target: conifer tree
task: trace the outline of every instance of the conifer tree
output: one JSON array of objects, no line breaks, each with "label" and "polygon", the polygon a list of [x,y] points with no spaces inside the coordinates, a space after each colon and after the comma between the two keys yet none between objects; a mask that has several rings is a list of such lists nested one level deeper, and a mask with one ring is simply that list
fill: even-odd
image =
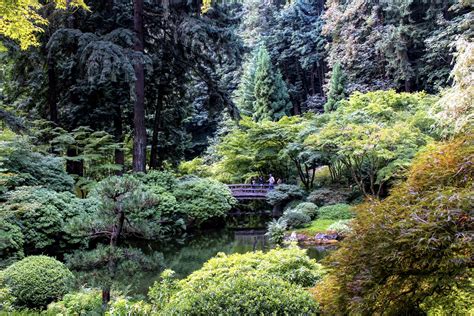
[{"label": "conifer tree", "polygon": [[255,84],[254,90],[255,98],[253,119],[257,121],[264,119],[276,120],[289,113],[291,106],[287,89],[280,72],[273,69],[269,53],[265,47],[261,46],[258,51],[256,61]]},{"label": "conifer tree", "polygon": [[256,62],[257,53],[258,52],[254,51],[250,59],[245,63],[243,67],[243,71],[238,88],[235,93],[236,103],[242,115],[252,116],[254,108],[255,96],[254,92],[255,88],[255,84]]},{"label": "conifer tree", "polygon": [[331,78],[330,83],[327,102],[324,106],[324,110],[327,112],[336,110],[338,106],[339,102],[345,98],[345,83],[346,79],[341,67],[340,63],[336,63],[333,70]]},{"label": "conifer tree", "polygon": [[285,82],[279,69],[277,69],[274,76],[274,92],[272,106],[270,111],[270,115],[274,120],[278,120],[282,117],[289,114],[291,107],[290,99],[286,83]]}]

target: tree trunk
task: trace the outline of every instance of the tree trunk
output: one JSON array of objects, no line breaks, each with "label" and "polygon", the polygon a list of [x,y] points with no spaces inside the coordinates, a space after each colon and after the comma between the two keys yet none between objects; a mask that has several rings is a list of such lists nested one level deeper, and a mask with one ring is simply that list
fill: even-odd
[{"label": "tree trunk", "polygon": [[[133,172],[146,172],[146,138],[145,119],[144,96],[144,66],[141,62],[134,65],[136,78],[135,85],[136,100],[134,106],[134,128],[133,151]],[[134,47],[135,51],[142,52],[144,51],[144,34],[143,11],[144,0],[134,0],[134,30],[137,36]]]},{"label": "tree trunk", "polygon": [[102,287],[102,308],[104,312],[107,310],[108,303],[110,300],[111,295],[110,294],[111,290],[110,289],[110,285],[109,285]]},{"label": "tree trunk", "polygon": [[[111,254],[115,252],[115,248],[117,247],[125,219],[125,214],[119,210],[118,213],[118,221],[113,227],[111,235],[109,244],[110,248],[110,252]],[[105,310],[110,299],[110,292],[111,284],[109,283],[102,288],[102,306]],[[109,257],[108,268],[111,280],[113,280],[115,276],[117,265],[117,263],[114,257]]]},{"label": "tree trunk", "polygon": [[162,89],[158,88],[158,97],[155,112],[152,140],[150,156],[150,168],[153,169],[158,169],[158,157],[157,159],[158,151],[158,134],[161,128],[161,114],[163,102],[163,96]]}]

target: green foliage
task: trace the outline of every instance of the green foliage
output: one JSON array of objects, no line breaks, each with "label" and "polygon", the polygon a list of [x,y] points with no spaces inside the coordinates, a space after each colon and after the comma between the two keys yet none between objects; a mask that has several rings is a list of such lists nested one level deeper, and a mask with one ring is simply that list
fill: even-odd
[{"label": "green foliage", "polygon": [[15,305],[20,306],[37,308],[44,307],[53,300],[59,299],[71,289],[74,278],[73,274],[60,262],[50,257],[44,256],[30,256],[15,263],[2,272],[3,276],[3,283],[11,290],[11,294],[15,297]]},{"label": "green foliage", "polygon": [[329,231],[333,231],[337,232],[337,233],[345,236],[349,234],[352,230],[350,226],[351,220],[346,220],[339,220],[332,224],[326,229]]},{"label": "green foliage", "polygon": [[464,132],[473,126],[474,122],[474,109],[472,100],[474,99],[474,83],[471,75],[474,70],[474,42],[470,42],[465,39],[458,39],[457,44],[456,62],[451,72],[451,76],[455,84],[443,92],[438,104],[442,111],[438,115],[438,124],[442,129],[443,135],[450,135]]},{"label": "green foliage", "polygon": [[311,219],[315,219],[317,217],[318,213],[318,208],[316,204],[309,202],[304,202],[297,204],[294,210],[302,213],[308,215]]},{"label": "green foliage", "polygon": [[436,99],[423,93],[408,94],[391,91],[377,91],[364,94],[358,93],[353,94],[348,100],[341,101],[341,106],[329,115],[329,121],[315,134],[310,135],[305,141],[307,145],[330,156],[330,169],[335,170],[340,163],[345,169],[349,170],[353,181],[364,194],[379,197],[390,182],[402,176],[403,172],[409,165],[415,154],[431,139],[436,136],[431,127],[435,122],[429,111]]},{"label": "green foliage", "polygon": [[87,315],[96,316],[105,315],[109,316],[116,315],[152,315],[152,307],[148,304],[142,301],[133,301],[124,296],[113,293],[105,313],[102,306],[102,300],[100,290],[92,288],[84,288],[80,290],[82,291],[66,294],[61,301],[50,303],[46,312],[47,315]]},{"label": "green foliage", "polygon": [[241,114],[252,118],[254,111],[254,107],[256,99],[255,94],[255,77],[257,58],[257,50],[254,50],[251,55],[249,59],[244,63],[243,68],[243,72],[240,78],[240,82],[238,88],[234,93],[235,101],[238,107]]},{"label": "green foliage", "polygon": [[278,120],[289,113],[291,106],[288,93],[280,72],[274,70],[267,50],[264,46],[260,46],[257,51],[255,77],[255,88],[254,86],[255,101],[253,109],[253,120],[260,121],[264,119],[274,120]]},{"label": "green foliage", "polygon": [[169,269],[165,269],[160,275],[160,282],[155,282],[153,286],[149,288],[148,296],[150,300],[153,304],[158,310],[162,310],[166,304],[171,298],[179,289],[177,282],[179,281],[175,277],[175,272]]},{"label": "green foliage", "polygon": [[[242,314],[270,314],[282,312],[292,314],[310,314],[316,311],[317,305],[303,288],[315,284],[322,277],[322,267],[313,260],[307,257],[304,250],[294,247],[287,249],[275,249],[266,253],[260,252],[241,254],[235,254],[228,256],[222,253],[205,263],[203,267],[186,278],[176,283],[168,281],[168,276],[163,279],[168,285],[156,283],[149,292],[153,294],[152,301],[155,306],[165,306],[159,313],[164,315],[185,314],[195,315],[204,314],[221,314],[225,315]],[[165,295],[159,295],[160,291],[164,291]]]},{"label": "green foliage", "polygon": [[296,167],[305,168],[301,166],[307,161],[298,158],[299,152],[286,150],[294,143],[298,141],[300,132],[308,125],[310,116],[306,117],[284,117],[276,122],[265,120],[260,122],[256,122],[245,116],[239,123],[239,127],[232,130],[226,135],[221,138],[220,142],[217,146],[217,151],[220,159],[216,164],[218,167],[217,177],[221,173],[225,173],[230,174],[232,181],[248,181],[251,177],[255,177],[263,174],[267,175],[270,173],[277,177],[288,179],[293,176],[293,169]]},{"label": "green foliage", "polygon": [[293,107],[294,114],[307,111],[320,111],[323,101],[315,102],[311,100],[323,100],[323,86],[326,70],[325,61],[327,40],[321,33],[324,22],[321,14],[324,9],[324,3],[320,1],[304,0],[287,1],[285,6],[278,7],[278,11],[274,15],[274,22],[269,30],[265,32],[265,41],[272,59],[281,71],[288,88]]},{"label": "green foliage", "polygon": [[[15,298],[12,294],[10,289],[4,286],[0,287],[0,311],[8,313],[9,311],[10,313],[16,310],[15,302]],[[1,274],[0,277],[2,277]]]},{"label": "green foliage", "polygon": [[62,159],[48,155],[45,155],[32,151],[31,145],[24,141],[16,141],[7,143],[9,151],[1,160],[1,166],[5,173],[9,174],[5,186],[10,189],[21,186],[43,186],[55,191],[71,191],[74,183],[73,178],[66,173],[64,169],[64,162]]},{"label": "green foliage", "polygon": [[85,288],[78,292],[69,293],[63,296],[62,300],[49,304],[47,309],[47,313],[53,315],[85,315],[98,316],[103,314],[101,294],[100,290],[94,289],[89,289]]},{"label": "green foliage", "polygon": [[197,157],[192,160],[188,161],[184,161],[179,164],[178,168],[179,172],[183,175],[192,175],[200,177],[206,177],[211,175],[211,174],[208,169],[204,162],[204,158]]},{"label": "green foliage", "polygon": [[292,200],[301,200],[304,196],[304,191],[299,186],[295,185],[283,184],[279,184],[275,189],[268,192],[267,196],[267,200],[271,205],[275,205],[284,203],[288,202]]},{"label": "green foliage", "polygon": [[185,289],[177,294],[178,301],[172,299],[170,304],[163,310],[162,315],[251,315],[256,315],[260,314],[267,315],[273,314],[292,315],[309,315],[317,313],[318,306],[309,293],[304,291],[301,287],[290,284],[278,278],[269,276],[263,279],[258,276],[244,275],[199,291],[191,291]]},{"label": "green foliage", "polygon": [[339,105],[339,101],[343,100],[345,97],[345,76],[341,67],[341,65],[339,62],[334,65],[329,85],[328,98],[327,102],[324,106],[325,112],[333,111],[337,109]]},{"label": "green foliage", "polygon": [[316,219],[311,222],[307,227],[301,228],[296,230],[296,232],[302,233],[309,236],[313,234],[313,236],[318,233],[323,233],[327,231],[329,227],[337,221],[338,220],[326,219]]},{"label": "green foliage", "polygon": [[455,287],[451,289],[451,291],[444,295],[434,295],[427,298],[421,305],[422,309],[425,311],[428,316],[460,315],[470,315],[474,312],[474,308],[472,305],[474,298],[474,294],[472,291],[473,281],[464,289],[460,289]]},{"label": "green foliage", "polygon": [[144,301],[142,300],[136,301],[128,299],[124,297],[118,297],[109,304],[109,309],[106,315],[141,315],[145,316],[150,315],[154,315],[152,306]]},{"label": "green foliage", "polygon": [[23,258],[24,254],[23,250],[24,240],[24,236],[21,230],[17,225],[13,224],[1,217],[0,218],[0,268],[4,267],[10,264],[15,261]]},{"label": "green foliage", "polygon": [[[48,20],[43,17],[38,11],[40,9],[44,7],[44,4],[36,0],[28,0],[19,2],[1,1],[0,4],[0,14],[2,17],[2,22],[0,25],[0,34],[11,39],[19,42],[21,49],[25,50],[31,46],[38,46],[37,34],[43,32],[43,27],[48,24]],[[67,1],[63,0],[53,0],[52,2],[56,8],[61,9],[79,8],[88,9],[88,8],[84,1],[80,0]]]},{"label": "green foliage", "polygon": [[275,245],[280,245],[283,243],[285,235],[287,228],[287,224],[283,217],[280,217],[278,220],[274,219],[270,222],[267,225],[267,229],[266,236],[268,236],[270,242]]},{"label": "green foliage", "polygon": [[192,178],[185,178],[179,181],[177,186],[173,192],[178,202],[178,206],[179,212],[183,213],[189,222],[199,225],[210,219],[220,218],[225,217],[236,201],[229,189],[221,183],[216,180],[195,178],[191,177]]},{"label": "green foliage", "polygon": [[338,204],[347,203],[352,194],[352,192],[345,188],[341,187],[332,186],[330,187],[325,187],[317,189],[313,191],[308,195],[307,200],[319,206],[334,204]]},{"label": "green foliage", "polygon": [[289,209],[285,211],[284,212],[282,216],[283,220],[283,221],[287,223],[288,228],[299,228],[304,227],[307,223],[311,222],[311,217],[301,210],[293,209]]},{"label": "green foliage", "polygon": [[318,219],[322,219],[343,220],[350,219],[354,217],[354,214],[351,209],[352,209],[350,205],[344,204],[337,204],[333,205],[330,205],[324,206],[318,209],[318,216],[317,214]]},{"label": "green foliage", "polygon": [[94,202],[88,199],[82,200],[75,197],[72,193],[66,192],[56,192],[45,188],[35,187],[21,187],[16,190],[8,192],[5,196],[6,200],[0,208],[0,218],[21,229],[23,234],[24,246],[27,250],[37,249],[45,249],[54,245],[62,247],[83,243],[83,239],[75,235],[67,229],[69,222],[78,216],[86,216],[94,212],[95,207]]},{"label": "green foliage", "polygon": [[135,238],[150,239],[157,238],[162,236],[161,216],[154,208],[157,203],[157,197],[147,189],[147,187],[134,177],[129,175],[119,176],[103,179],[89,195],[98,201],[97,211],[92,214],[86,214],[78,220],[75,229],[83,234],[84,239],[97,239],[106,242],[106,246],[95,242],[96,247],[87,251],[79,250],[65,256],[69,266],[73,269],[81,272],[82,276],[89,284],[93,283],[102,287],[104,292],[108,292],[113,285],[117,286],[121,280],[127,280],[132,275],[158,268],[162,262],[162,255],[156,252],[146,253],[139,249],[131,248],[122,245],[131,237]]},{"label": "green foliage", "polygon": [[469,26],[472,15],[472,2],[452,0],[444,2],[426,2],[404,1],[397,3],[391,1],[375,2],[328,0],[323,18],[325,23],[323,32],[328,38],[328,64],[334,66],[340,62],[348,78],[348,90],[365,92],[375,90],[393,88],[406,91],[426,91],[435,92],[449,82],[449,70],[451,68],[452,52],[449,45],[459,36],[472,37],[472,30]]},{"label": "green foliage", "polygon": [[353,231],[341,244],[340,248],[330,255],[328,264],[337,263],[329,278],[321,284],[317,300],[324,306],[325,312],[331,314],[360,313],[365,314],[382,313],[399,314],[421,310],[420,304],[432,296],[434,302],[451,294],[454,288],[462,290],[471,286],[472,271],[473,241],[472,231],[473,227],[472,216],[473,207],[472,186],[474,179],[474,169],[472,163],[474,155],[473,137],[471,133],[449,142],[432,144],[417,157],[413,163],[407,180],[397,186],[389,197],[382,201],[370,201],[358,207],[357,218],[350,223]]},{"label": "green foliage", "polygon": [[116,176],[107,178],[99,183],[90,195],[99,201],[98,212],[91,217],[88,222],[85,218],[84,225],[90,231],[108,229],[116,224],[117,219],[122,213],[128,219],[124,222],[123,229],[125,235],[129,234],[148,238],[152,238],[159,235],[161,227],[160,224],[160,214],[156,212],[154,208],[157,203],[157,197],[152,193],[148,191],[146,187],[133,177],[128,175],[120,177]]}]

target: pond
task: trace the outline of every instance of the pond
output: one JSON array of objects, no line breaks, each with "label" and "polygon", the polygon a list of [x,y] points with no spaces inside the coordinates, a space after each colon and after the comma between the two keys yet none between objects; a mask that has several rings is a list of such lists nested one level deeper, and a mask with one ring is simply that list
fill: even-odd
[{"label": "pond", "polygon": [[[158,251],[163,253],[164,261],[164,267],[174,270],[178,278],[183,278],[195,271],[201,268],[203,264],[218,253],[223,252],[227,254],[238,253],[245,253],[251,251],[263,250],[264,251],[270,249],[270,245],[265,235],[265,230],[240,230],[220,229],[218,230],[208,230],[181,240],[167,243],[140,245],[151,251]],[[129,288],[130,294],[146,294],[149,288],[159,277],[160,270],[144,274],[137,279],[134,279],[134,285]],[[333,246],[313,246],[308,248],[308,255],[312,258],[319,260],[335,247]]]}]

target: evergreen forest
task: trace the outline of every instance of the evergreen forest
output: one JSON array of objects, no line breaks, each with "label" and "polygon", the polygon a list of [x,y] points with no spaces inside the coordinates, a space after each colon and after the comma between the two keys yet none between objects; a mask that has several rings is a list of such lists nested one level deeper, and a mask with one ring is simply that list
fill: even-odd
[{"label": "evergreen forest", "polygon": [[474,2],[463,0],[0,0],[0,315],[227,315],[425,315],[429,316],[474,315]]}]

